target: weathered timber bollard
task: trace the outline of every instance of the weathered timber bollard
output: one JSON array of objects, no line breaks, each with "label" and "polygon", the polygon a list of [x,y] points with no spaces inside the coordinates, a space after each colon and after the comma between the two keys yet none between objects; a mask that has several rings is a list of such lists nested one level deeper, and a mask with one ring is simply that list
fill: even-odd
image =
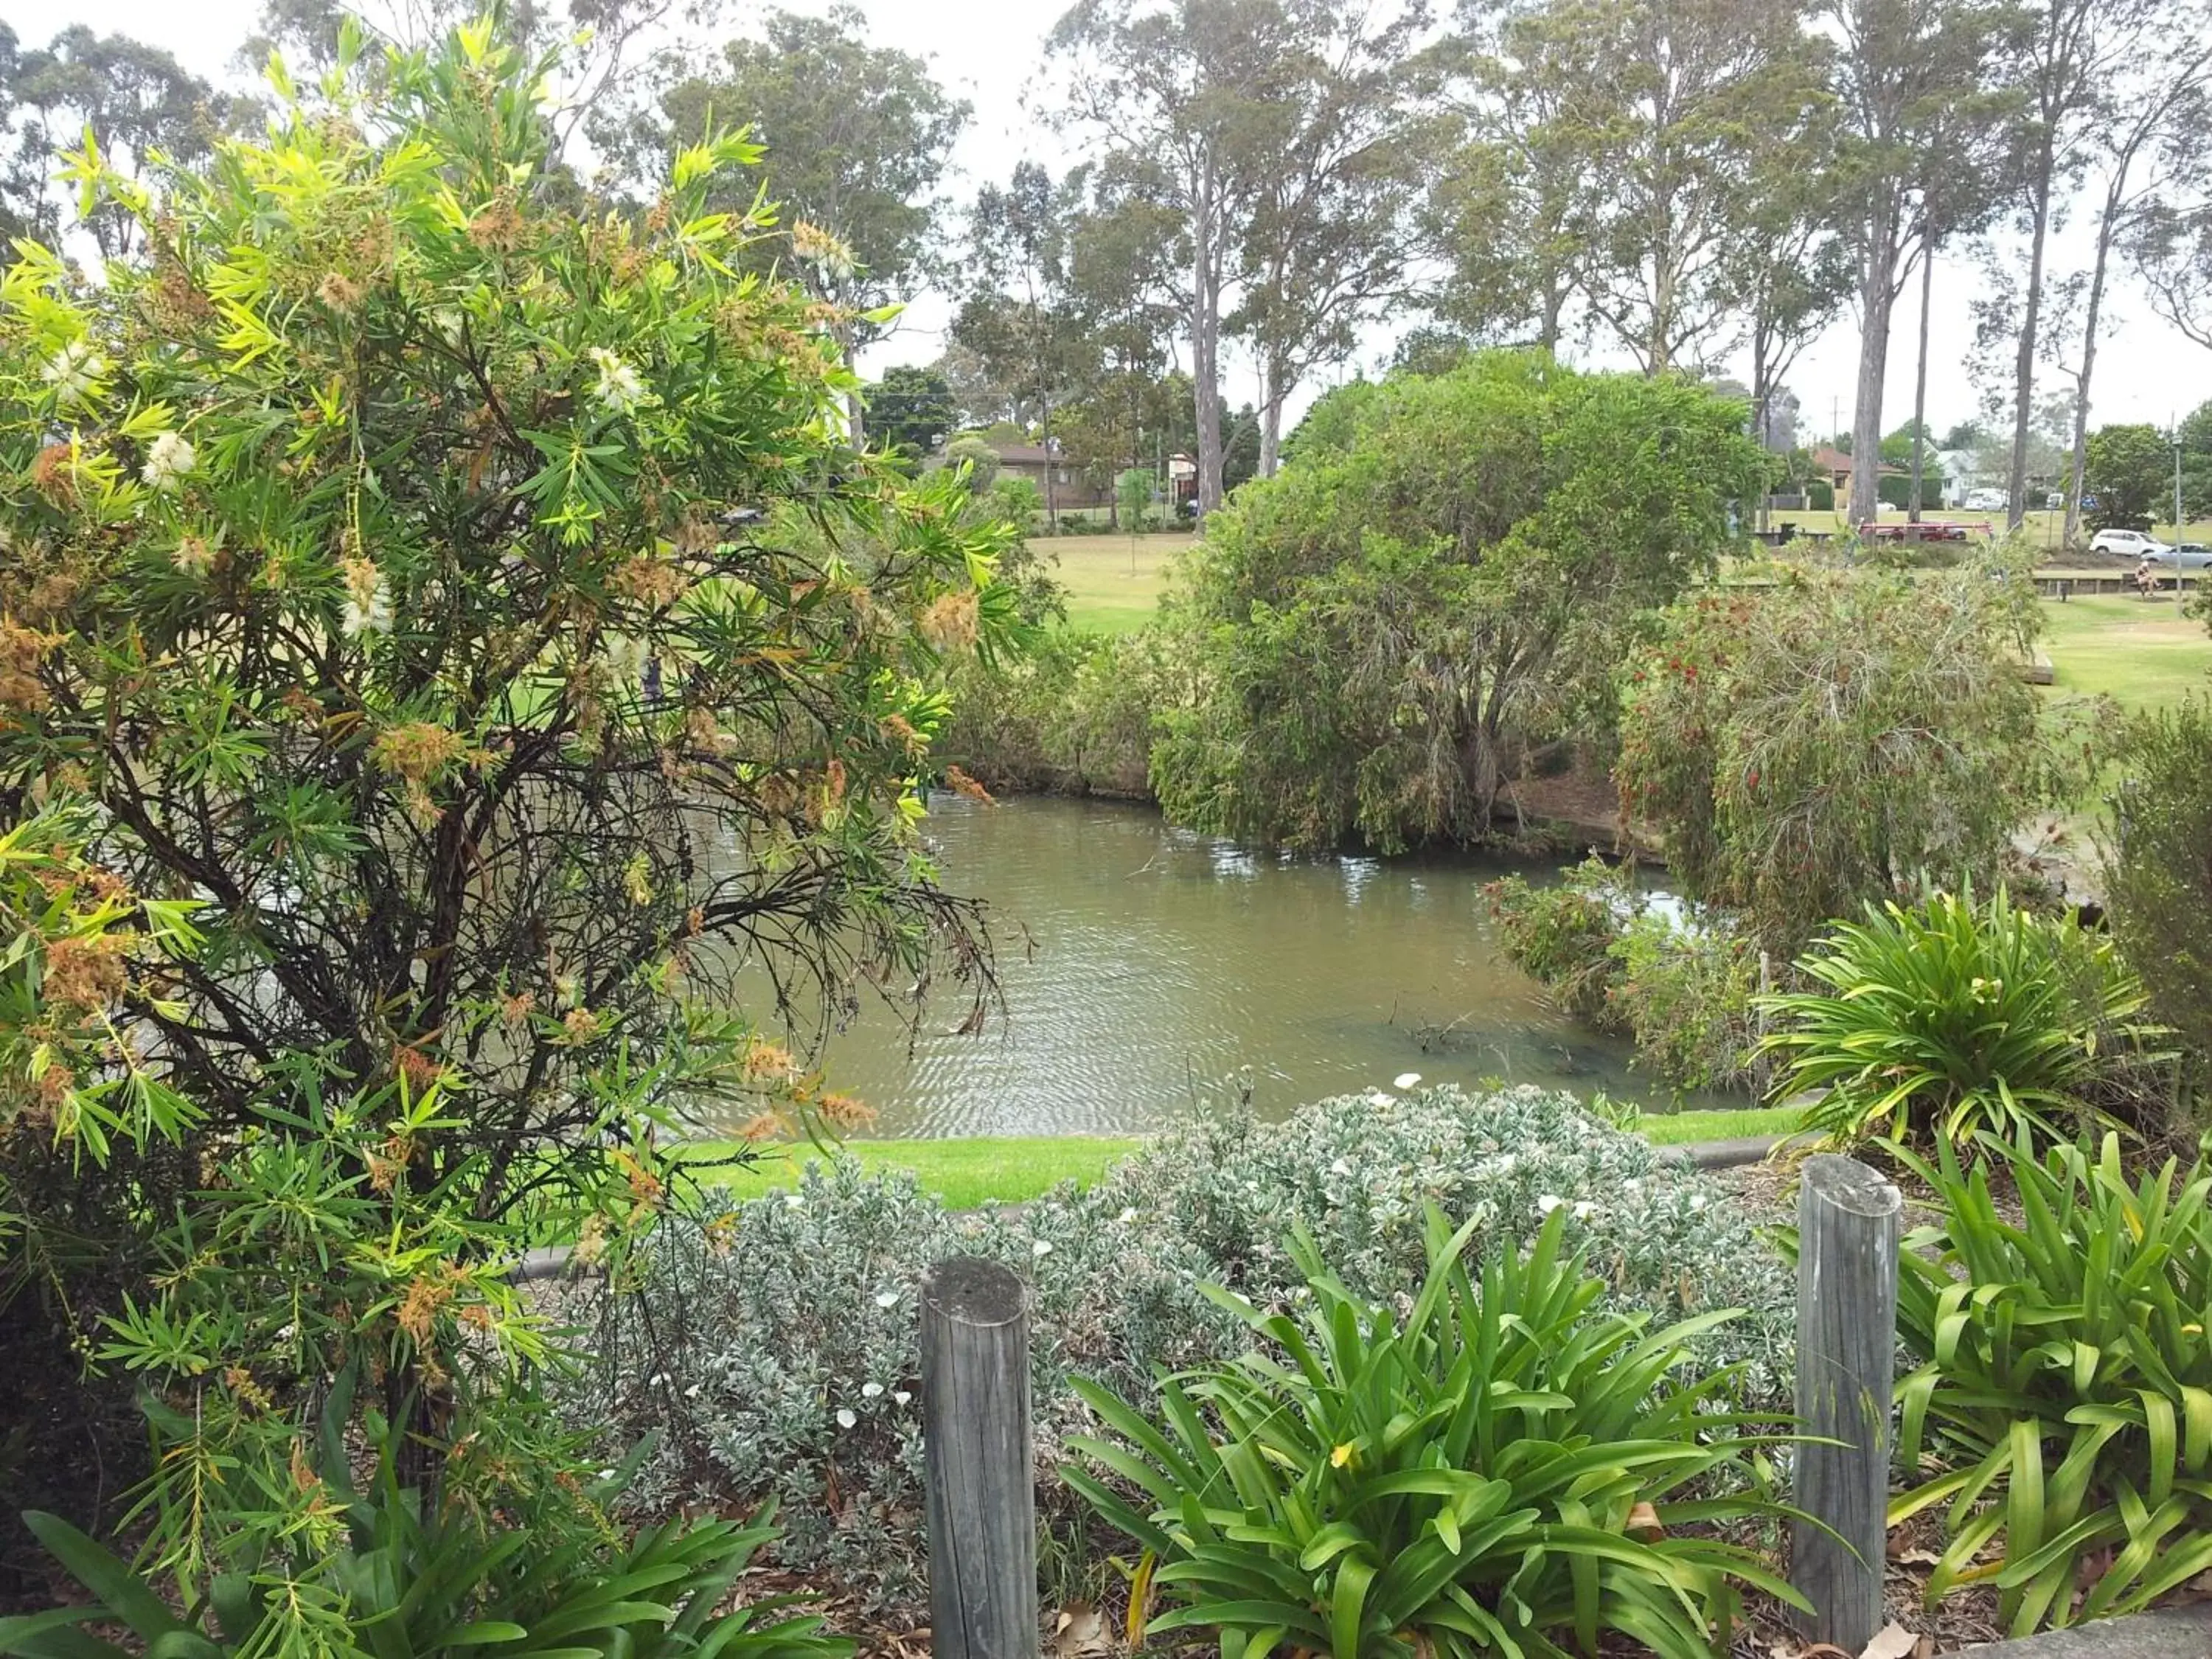
[{"label": "weathered timber bollard", "polygon": [[1858,1653],[1883,1626],[1887,1500],[1891,1448],[1901,1196],[1893,1183],[1853,1159],[1822,1154],[1803,1164],[1799,1204],[1798,1322],[1796,1407],[1802,1432],[1818,1442],[1794,1448],[1795,1506],[1829,1528],[1793,1522],[1791,1581],[1813,1605],[1807,1631],[1814,1639]]},{"label": "weathered timber bollard", "polygon": [[1036,1659],[1040,1639],[1026,1287],[1018,1275],[998,1261],[962,1257],[936,1263],[923,1278],[920,1301],[921,1364],[933,1655],[939,1659]]}]

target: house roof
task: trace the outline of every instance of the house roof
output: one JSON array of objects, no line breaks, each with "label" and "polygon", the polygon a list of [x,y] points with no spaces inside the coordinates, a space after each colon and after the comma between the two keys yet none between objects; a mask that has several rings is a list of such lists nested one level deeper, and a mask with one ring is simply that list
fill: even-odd
[{"label": "house roof", "polygon": [[1040,444],[1001,444],[991,446],[999,455],[1001,465],[1012,465],[1038,466],[1064,463],[1064,457]]},{"label": "house roof", "polygon": [[[1815,469],[1831,473],[1850,473],[1854,469],[1854,461],[1850,454],[1829,445],[1822,445],[1811,451],[1811,461]],[[1910,469],[1884,463],[1879,468],[1880,474],[1888,476],[1905,476]],[[1934,452],[1929,453],[1932,459]]]}]

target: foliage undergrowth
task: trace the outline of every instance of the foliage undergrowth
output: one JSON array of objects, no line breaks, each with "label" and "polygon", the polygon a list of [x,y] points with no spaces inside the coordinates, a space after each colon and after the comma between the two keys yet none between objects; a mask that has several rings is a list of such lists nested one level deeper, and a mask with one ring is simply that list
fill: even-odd
[{"label": "foliage undergrowth", "polygon": [[1478,1282],[1464,1260],[1481,1217],[1454,1231],[1429,1208],[1427,1277],[1413,1295],[1375,1303],[1347,1288],[1310,1237],[1294,1235],[1287,1249],[1305,1281],[1292,1291],[1293,1314],[1214,1291],[1258,1345],[1231,1361],[1158,1382],[1150,1412],[1092,1382],[1075,1385],[1113,1436],[1079,1439],[1073,1449],[1106,1477],[1074,1466],[1064,1476],[1110,1522],[1144,1546],[1152,1579],[1181,1605],[1151,1621],[1152,1630],[1218,1629],[1223,1654],[1259,1659],[1284,1645],[1354,1659],[1427,1654],[1539,1658],[1597,1651],[1601,1635],[1626,1634],[1668,1659],[1697,1659],[1726,1643],[1736,1615],[1736,1580],[1798,1606],[1802,1598],[1752,1551],[1684,1528],[1774,1516],[1761,1455],[1771,1424],[1729,1411],[1729,1372],[1709,1368],[1691,1381],[1692,1338],[1732,1318],[1725,1309],[1655,1332],[1645,1316],[1599,1311],[1606,1285],[1565,1243],[1568,1215],[1555,1209],[1527,1246],[1508,1237],[1482,1253]]},{"label": "foliage undergrowth", "polygon": [[1729,1304],[1754,1311],[1698,1340],[1707,1363],[1747,1362],[1735,1386],[1758,1403],[1786,1399],[1790,1298],[1778,1261],[1715,1186],[1689,1170],[1662,1164],[1649,1142],[1597,1123],[1571,1097],[1525,1088],[1476,1097],[1442,1086],[1387,1102],[1361,1095],[1318,1103],[1274,1125],[1232,1115],[1163,1133],[1084,1192],[1066,1186],[1021,1208],[951,1215],[900,1173],[869,1177],[848,1159],[808,1173],[795,1191],[746,1202],[692,1228],[668,1226],[592,1310],[599,1364],[567,1390],[571,1420],[608,1426],[617,1441],[652,1425],[667,1432],[632,1490],[644,1512],[777,1498],[782,1558],[885,1602],[915,1593],[922,1554],[914,1287],[931,1261],[955,1253],[1005,1260],[1034,1285],[1032,1335],[1041,1512],[1058,1536],[1077,1523],[1055,1480],[1067,1437],[1097,1426],[1070,1387],[1079,1375],[1130,1394],[1148,1386],[1153,1371],[1230,1358],[1243,1339],[1241,1324],[1198,1289],[1215,1283],[1267,1306],[1289,1298],[1305,1276],[1283,1242],[1285,1227],[1304,1227],[1356,1294],[1376,1301],[1409,1291],[1425,1273],[1425,1206],[1476,1224],[1471,1249],[1529,1237],[1553,1212],[1606,1283],[1608,1305],[1670,1320]]},{"label": "foliage undergrowth", "polygon": [[[1942,1203],[1942,1220],[1909,1237],[1901,1258],[1899,1334],[1918,1367],[1900,1386],[1899,1461],[1910,1480],[1941,1470],[1893,1501],[1893,1521],[1943,1503],[1948,1542],[1926,1586],[1931,1604],[1960,1586],[1994,1579],[2002,1620],[2013,1633],[2141,1609],[2212,1566],[2212,1174],[2202,1159],[2129,1175],[2115,1135],[2100,1142],[2059,1143],[2037,1155],[2027,1144],[1984,1134],[1966,1161],[1946,1141],[1932,1160],[1907,1159]],[[1997,1170],[2017,1197],[2018,1221],[1990,1171]]]}]

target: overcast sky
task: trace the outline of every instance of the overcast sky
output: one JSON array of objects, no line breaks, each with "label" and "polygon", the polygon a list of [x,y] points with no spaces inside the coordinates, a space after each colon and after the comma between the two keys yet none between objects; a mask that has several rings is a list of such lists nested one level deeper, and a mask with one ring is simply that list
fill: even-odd
[{"label": "overcast sky", "polygon": [[[941,81],[975,107],[974,121],[956,151],[952,193],[963,196],[983,180],[1005,178],[1018,158],[1034,157],[1057,169],[1065,158],[1059,141],[1029,117],[1024,104],[1038,72],[1042,38],[1060,9],[1054,0],[857,0],[878,41],[928,58]],[[2141,421],[2162,426],[2212,397],[2212,356],[2160,321],[2123,275],[2106,309],[2113,320],[2100,345],[2091,424]],[[191,70],[219,83],[242,84],[229,59],[260,9],[259,0],[68,0],[62,5],[0,0],[0,13],[27,46],[42,44],[62,21],[82,21],[102,32],[119,31],[169,49]],[[1939,428],[1981,411],[1972,372],[1973,327],[1968,307],[1979,285],[1972,266],[1963,256],[1937,263],[1929,404],[1931,423]],[[1857,345],[1856,319],[1847,310],[1806,353],[1788,379],[1802,402],[1802,430],[1808,439],[1850,422]],[[940,295],[915,295],[902,332],[875,349],[863,367],[873,374],[890,363],[927,361],[936,356],[950,308]],[[1918,317],[1917,283],[1896,314],[1883,426],[1892,429],[1910,416]],[[1256,378],[1249,362],[1226,360],[1224,393],[1232,405],[1255,398]],[[2082,225],[2054,239],[2054,268],[2063,272],[2087,262]],[[1367,343],[1361,365],[1373,370],[1387,359],[1393,335],[1379,331]],[[766,9],[736,0],[728,15],[737,27]],[[789,10],[827,11],[828,0],[789,0]]]}]

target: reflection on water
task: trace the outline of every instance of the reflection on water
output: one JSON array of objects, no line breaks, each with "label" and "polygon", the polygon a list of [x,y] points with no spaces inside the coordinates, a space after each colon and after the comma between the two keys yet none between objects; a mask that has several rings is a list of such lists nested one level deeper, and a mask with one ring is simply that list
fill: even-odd
[{"label": "reflection on water", "polygon": [[1432,1081],[1520,1080],[1664,1099],[1626,1072],[1626,1050],[1553,1010],[1538,988],[1504,960],[1479,888],[1509,866],[1472,860],[1306,859],[1268,854],[1170,828],[1149,809],[1092,802],[1016,799],[993,807],[945,795],[933,799],[928,826],[948,889],[989,899],[1006,1010],[976,1036],[946,1030],[956,1013],[928,1024],[914,1046],[886,1009],[867,1006],[823,1055],[829,1082],[877,1108],[876,1134],[925,1136],[1139,1133],[1200,1101],[1233,1097],[1246,1089],[1261,1115],[1279,1117],[1308,1099],[1378,1085],[1411,1070]]}]

